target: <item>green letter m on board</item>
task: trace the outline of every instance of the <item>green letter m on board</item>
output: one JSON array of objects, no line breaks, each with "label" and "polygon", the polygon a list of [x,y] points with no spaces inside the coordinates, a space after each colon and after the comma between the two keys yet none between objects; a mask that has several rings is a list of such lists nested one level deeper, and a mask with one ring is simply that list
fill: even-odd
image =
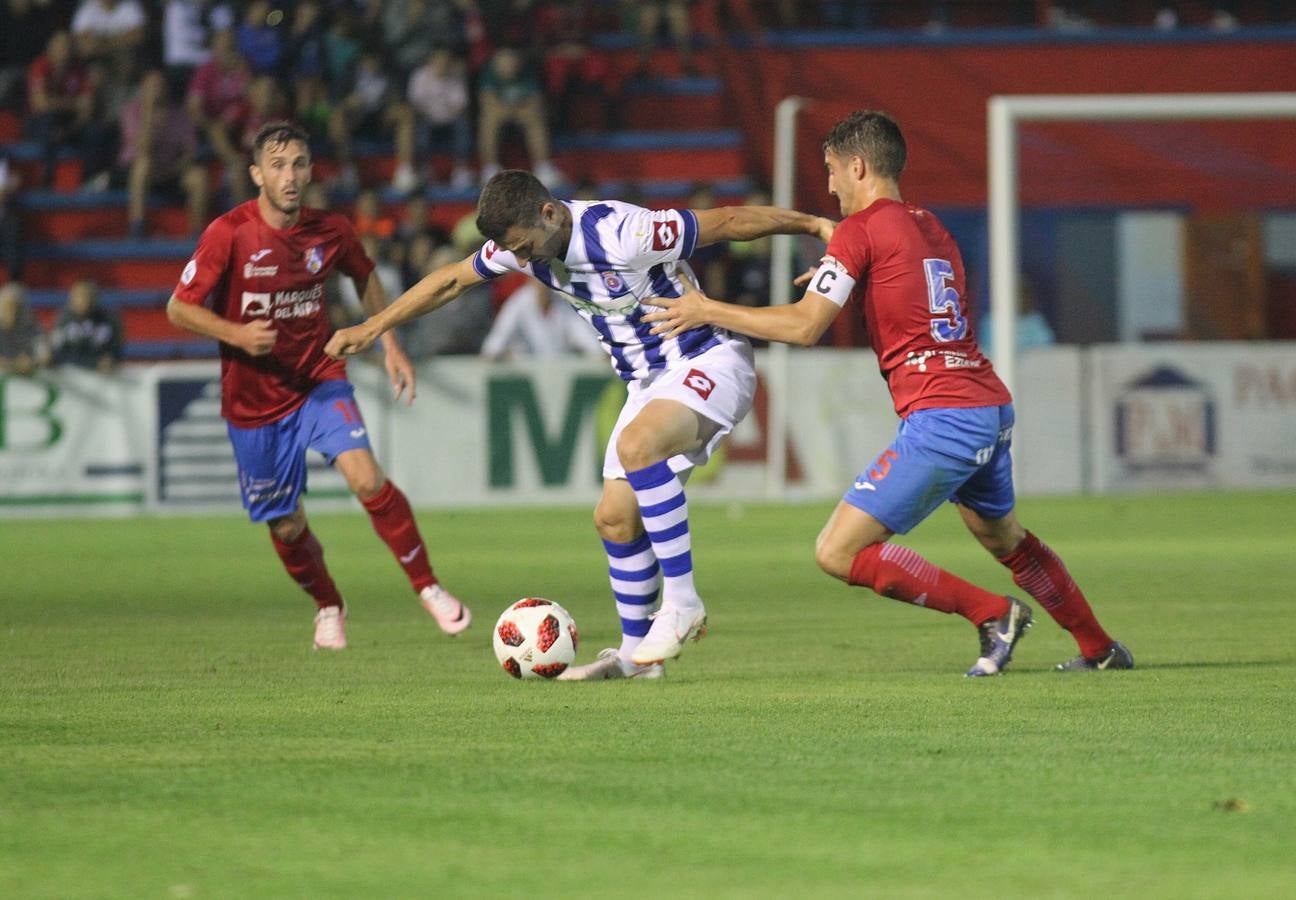
[{"label": "green letter m on board", "polygon": [[[578,375],[571,380],[570,392],[559,434],[551,440],[544,424],[533,380],[524,376],[503,376],[490,378],[488,384],[488,408],[490,463],[489,483],[492,488],[514,487],[516,480],[513,432],[514,412],[520,412],[525,426],[529,445],[534,449],[542,482],[546,486],[558,486],[568,483],[572,460],[580,440],[595,441],[596,433],[588,413],[595,408],[608,383],[607,376]],[[596,447],[594,477],[598,481],[602,465],[601,455]]]}]

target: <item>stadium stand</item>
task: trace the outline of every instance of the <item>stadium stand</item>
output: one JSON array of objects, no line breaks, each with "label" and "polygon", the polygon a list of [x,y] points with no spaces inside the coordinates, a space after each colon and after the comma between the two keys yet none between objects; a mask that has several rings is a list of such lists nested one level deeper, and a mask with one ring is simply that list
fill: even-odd
[{"label": "stadium stand", "polygon": [[[510,43],[527,49],[546,74],[555,166],[578,186],[597,195],[639,197],[648,205],[684,204],[699,183],[708,183],[718,203],[739,202],[768,175],[769,136],[761,118],[743,113],[769,103],[743,71],[773,66],[769,84],[784,84],[787,54],[813,48],[922,46],[931,42],[1020,44],[1043,41],[1089,41],[1103,28],[1103,40],[1217,41],[1291,35],[1279,21],[1281,5],[1263,3],[1127,4],[1015,2],[875,3],[715,0],[693,4],[694,53],[683,63],[664,32],[658,46],[644,48],[635,23],[635,4],[604,2],[429,2],[424,15],[453,25],[448,41],[476,73],[493,47]],[[126,328],[128,360],[206,358],[216,352],[212,343],[180,334],[165,320],[164,305],[193,244],[184,210],[173,198],[149,203],[147,237],[129,238],[126,191],[87,183],[84,156],[71,146],[55,147],[53,170],[44,184],[45,148],[28,133],[23,81],[34,52],[9,56],[0,83],[0,155],[22,181],[12,212],[20,223],[22,273],[0,268],[0,283],[21,274],[41,322],[48,327],[71,282],[92,277],[101,287],[101,302],[119,314]],[[91,63],[100,78],[99,115],[110,117],[142,75],[141,59],[162,61],[165,22],[185,11],[209,37],[217,27],[265,14],[267,26],[238,33],[245,49],[277,34],[284,47],[278,72],[283,103],[310,102],[311,107],[292,111],[317,134],[315,179],[325,185],[327,203],[348,210],[356,194],[326,140],[327,100],[298,84],[304,72],[319,73],[334,98],[347,70],[329,67],[350,46],[392,51],[382,44],[387,3],[322,3],[300,0],[283,11],[260,4],[169,0],[85,0],[80,4],[33,4],[6,1],[0,31],[30,26],[32,39],[42,47],[51,28],[68,28],[80,6],[140,4],[148,15],[146,50],[128,62],[109,55]],[[425,172],[448,173],[455,162],[446,146],[422,160],[416,190],[426,201],[428,231],[445,241],[472,211],[477,189],[424,181]],[[401,220],[408,195],[390,188],[397,167],[392,140],[377,139],[360,124],[351,147],[358,184],[379,188],[384,213]],[[231,203],[221,164],[209,149],[202,154],[214,189],[210,216]],[[502,164],[528,166],[520,139],[505,143]],[[723,43],[750,47],[737,66],[719,50]],[[418,46],[403,46],[383,59],[417,58]],[[192,68],[172,67],[167,76],[181,81]],[[313,7],[313,15],[294,16],[294,7]],[[407,73],[395,68],[389,74],[402,84]],[[554,97],[553,91],[571,89],[573,96]]]}]

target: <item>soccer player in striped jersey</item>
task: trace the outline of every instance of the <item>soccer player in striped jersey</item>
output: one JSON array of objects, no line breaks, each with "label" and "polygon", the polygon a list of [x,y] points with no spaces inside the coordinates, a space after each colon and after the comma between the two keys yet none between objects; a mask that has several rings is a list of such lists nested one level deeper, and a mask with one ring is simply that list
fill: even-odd
[{"label": "soccer player in striped jersey", "polygon": [[902,201],[898,181],[908,153],[897,123],[878,112],[855,112],[834,126],[824,144],[829,192],[838,198],[843,217],[817,270],[802,278],[811,285],[799,303],[756,310],[718,302],[692,291],[682,298],[653,300],[664,308],[645,317],[663,337],[683,335],[710,323],[765,340],[814,345],[851,297],[855,297],[901,422],[894,442],[853,482],[815,543],[817,563],[830,575],[894,599],[964,617],[980,632],[981,654],[966,674],[971,677],[999,674],[1009,662],[1015,645],[1033,622],[1028,605],[970,584],[888,539],[909,531],[948,499],[955,502],[969,531],[1077,642],[1081,655],[1057,665],[1061,671],[1133,668],[1130,651],[1107,634],[1059,557],[1016,519],[1010,450],[1014,417],[1011,397],[978,347],[969,322],[962,257],[948,230],[927,210]]},{"label": "soccer player in striped jersey", "polygon": [[681,296],[693,277],[685,261],[698,246],[721,241],[749,240],[773,234],[806,234],[828,240],[835,224],[829,219],[771,207],[746,206],[706,210],[651,210],[616,201],[561,201],[529,172],[508,170],[489,179],[479,198],[477,226],[488,240],[475,255],[432,272],[379,314],[335,334],[325,350],[337,358],[363,351],[392,327],[447,304],[471,286],[513,271],[526,273],[563,295],[596,331],[616,373],[628,384],[628,397],[609,440],[603,466],[604,488],[593,517],[607,554],[610,581],[622,625],[622,646],[603,651],[595,662],[567,670],[566,681],[661,675],[661,661],[678,656],[685,642],[704,634],[707,614],[694,582],[684,480],[750,410],[757,382],[748,340],[707,324],[666,338],[651,333],[644,298]]}]

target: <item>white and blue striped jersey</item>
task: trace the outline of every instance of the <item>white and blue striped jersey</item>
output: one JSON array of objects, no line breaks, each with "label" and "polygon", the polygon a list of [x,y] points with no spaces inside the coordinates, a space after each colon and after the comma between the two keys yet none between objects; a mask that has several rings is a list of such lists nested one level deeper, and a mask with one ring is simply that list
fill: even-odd
[{"label": "white and blue striped jersey", "polygon": [[642,317],[655,308],[641,304],[641,298],[682,296],[681,272],[697,283],[685,261],[695,249],[699,230],[695,214],[688,210],[651,210],[618,201],[563,201],[573,216],[572,232],[565,258],[519,265],[515,255],[489,241],[477,253],[472,264],[480,276],[490,279],[514,270],[528,274],[562,293],[597,333],[618,375],[625,381],[640,380],[694,357],[732,337],[727,331],[710,326],[698,327],[669,340],[651,333],[652,323],[644,322]]}]

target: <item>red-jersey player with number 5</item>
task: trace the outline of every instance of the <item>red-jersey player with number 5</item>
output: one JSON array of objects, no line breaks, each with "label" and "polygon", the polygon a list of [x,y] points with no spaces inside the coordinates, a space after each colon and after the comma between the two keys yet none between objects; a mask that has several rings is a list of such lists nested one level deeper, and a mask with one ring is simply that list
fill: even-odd
[{"label": "red-jersey player with number 5", "polygon": [[[423,605],[446,633],[457,634],[470,626],[471,612],[437,582],[406,496],[383,474],[374,457],[343,361],[329,358],[323,350],[333,331],[325,310],[324,285],[334,268],[351,279],[371,314],[387,306],[384,290],[349,221],[340,214],[302,207],[300,199],[312,173],[307,133],[288,122],[271,122],[256,134],[250,171],[260,195],[213,221],[204,232],[168,305],[168,316],[177,327],[220,340],[222,409],[236,457],[243,501],[253,522],[267,522],[272,542],[287,572],[317,602],[315,648],[344,649],[346,607],[324,563],[322,547],[310,529],[299,499],[306,489],[305,451],[314,449],[339,470],[372,519],[373,527],[399,562]],[[392,334],[384,335],[385,365],[397,396],[414,397],[414,370]]]},{"label": "red-jersey player with number 5", "polygon": [[665,308],[646,317],[664,335],[707,323],[768,340],[814,345],[850,298],[857,297],[876,356],[901,420],[895,440],[857,477],[817,539],[816,562],[830,575],[894,599],[962,616],[980,631],[981,654],[966,674],[971,677],[999,674],[1009,663],[1014,647],[1033,622],[1028,605],[968,583],[888,538],[908,532],[948,499],[956,503],[968,530],[1012,573],[1015,584],[1036,599],[1077,642],[1081,655],[1057,666],[1062,670],[1133,668],[1132,654],[1105,632],[1060,558],[1016,520],[1010,451],[1014,416],[1011,397],[976,344],[969,321],[962,258],[950,234],[931,212],[902,200],[898,182],[906,160],[906,144],[897,123],[878,112],[854,112],[835,125],[824,143],[829,192],[837,197],[843,216],[801,302],[780,307],[750,308],[722,303],[692,292],[682,298],[647,301]]}]

